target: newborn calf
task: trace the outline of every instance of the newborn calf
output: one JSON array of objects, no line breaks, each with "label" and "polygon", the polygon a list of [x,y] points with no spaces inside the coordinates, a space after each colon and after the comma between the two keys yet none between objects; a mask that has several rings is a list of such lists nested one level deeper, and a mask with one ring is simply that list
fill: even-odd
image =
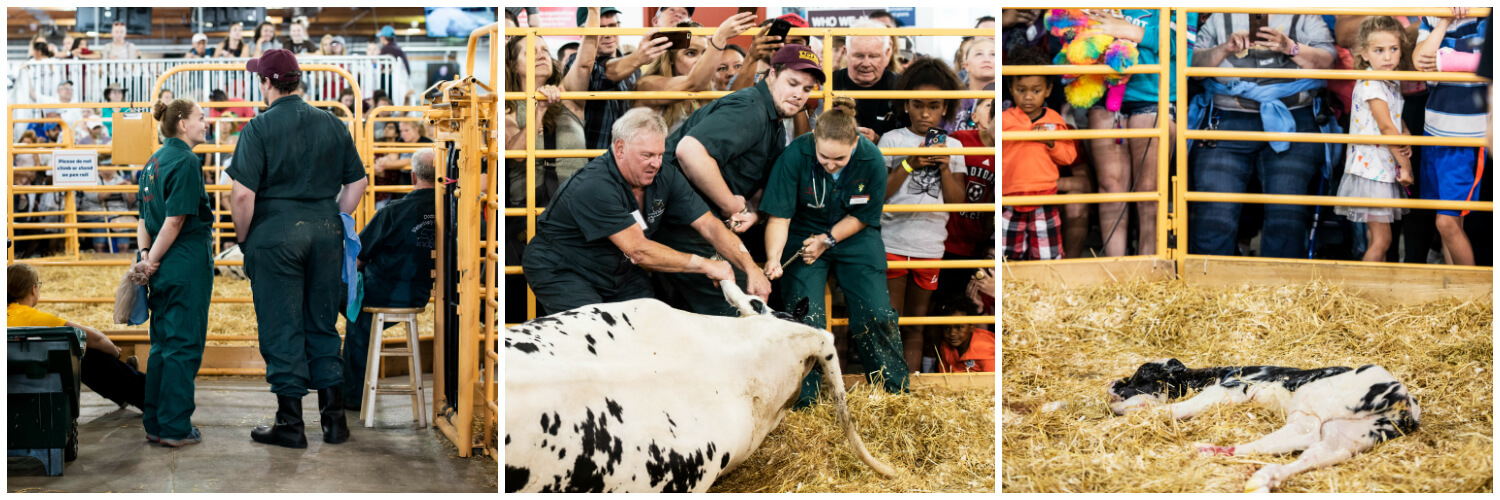
[{"label": "newborn calf", "polygon": [[[1297,461],[1283,465],[1267,465],[1256,472],[1246,484],[1246,492],[1268,492],[1296,473],[1339,463],[1379,443],[1417,430],[1421,411],[1402,383],[1379,365],[1366,365],[1356,369],[1345,367],[1305,369],[1269,366],[1219,367],[1188,369],[1175,358],[1142,364],[1134,375],[1114,382],[1109,388],[1111,410],[1118,415],[1150,408],[1165,409],[1178,419],[1190,418],[1217,404],[1254,402],[1284,411],[1286,426],[1257,440],[1233,446],[1196,445],[1200,452],[1224,455],[1281,454],[1304,449]],[[1168,404],[1192,391],[1199,393],[1184,401]]]}]

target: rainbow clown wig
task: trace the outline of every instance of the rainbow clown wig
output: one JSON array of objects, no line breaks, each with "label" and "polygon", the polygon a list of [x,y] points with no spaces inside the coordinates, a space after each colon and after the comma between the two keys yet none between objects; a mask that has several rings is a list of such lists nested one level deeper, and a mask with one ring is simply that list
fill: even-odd
[{"label": "rainbow clown wig", "polygon": [[[1098,31],[1099,23],[1080,10],[1072,9],[1053,9],[1048,11],[1045,20],[1051,34],[1061,40],[1063,45],[1054,60],[1053,64],[1090,65],[1106,65],[1119,73],[1138,63],[1139,53],[1135,42],[1115,38]],[[1105,107],[1111,111],[1118,111],[1123,100],[1129,74],[1106,74],[1064,75],[1062,80],[1066,97],[1073,107],[1083,109],[1091,107],[1101,99],[1105,97]]]}]

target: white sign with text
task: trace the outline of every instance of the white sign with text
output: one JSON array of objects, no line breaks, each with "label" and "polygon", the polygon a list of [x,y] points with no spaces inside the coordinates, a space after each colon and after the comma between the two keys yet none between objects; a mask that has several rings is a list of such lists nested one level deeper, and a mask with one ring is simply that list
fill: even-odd
[{"label": "white sign with text", "polygon": [[52,154],[52,167],[54,174],[54,184],[61,186],[91,186],[99,184],[98,168],[98,150],[59,150]]}]

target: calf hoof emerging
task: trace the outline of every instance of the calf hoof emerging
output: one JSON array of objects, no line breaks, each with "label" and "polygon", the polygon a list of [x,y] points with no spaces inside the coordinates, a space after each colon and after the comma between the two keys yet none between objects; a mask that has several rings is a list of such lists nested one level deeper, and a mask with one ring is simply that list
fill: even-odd
[{"label": "calf hoof emerging", "polygon": [[1212,456],[1233,456],[1236,448],[1232,446],[1226,447],[1200,443],[1195,444],[1197,451],[1201,454]]},{"label": "calf hoof emerging", "polygon": [[1275,465],[1262,468],[1252,475],[1245,485],[1244,491],[1247,493],[1268,493],[1274,488],[1279,485],[1280,479],[1276,478],[1273,469]]}]

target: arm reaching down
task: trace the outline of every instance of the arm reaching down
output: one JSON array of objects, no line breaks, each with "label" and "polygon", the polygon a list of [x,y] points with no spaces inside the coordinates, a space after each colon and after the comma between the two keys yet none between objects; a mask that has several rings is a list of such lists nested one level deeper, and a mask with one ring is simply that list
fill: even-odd
[{"label": "arm reaching down", "polygon": [[713,261],[694,255],[676,251],[659,243],[647,239],[638,225],[631,226],[607,237],[615,246],[621,249],[632,262],[645,269],[653,271],[680,273],[701,273],[716,281],[724,279],[734,279],[733,271],[728,262]]},{"label": "arm reaching down", "polygon": [[748,292],[767,301],[770,290],[770,284],[763,272],[756,264],[739,238],[710,213],[705,213],[690,225],[701,235],[728,261],[748,275]]}]

